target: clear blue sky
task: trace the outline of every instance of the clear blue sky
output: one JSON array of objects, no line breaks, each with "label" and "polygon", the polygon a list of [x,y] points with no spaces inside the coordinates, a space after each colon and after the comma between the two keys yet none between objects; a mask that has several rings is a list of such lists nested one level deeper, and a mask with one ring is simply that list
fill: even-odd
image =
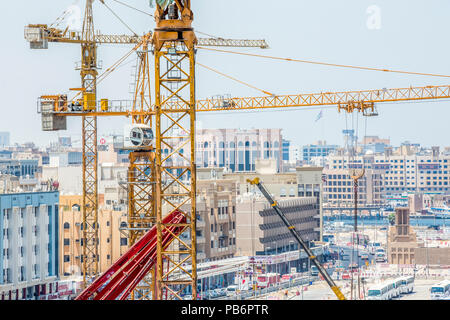
[{"label": "clear blue sky", "polygon": [[[194,28],[199,31],[224,37],[266,39],[270,46],[270,50],[247,49],[239,51],[262,53],[269,55],[347,64],[443,74],[450,74],[448,31],[450,27],[450,2],[446,0],[387,0],[383,1],[349,0],[288,0],[284,1],[252,0],[193,0]],[[84,0],[48,0],[32,1],[19,0],[15,1],[1,1],[0,8],[4,14],[1,22],[2,38],[0,87],[2,94],[0,131],[10,131],[12,142],[33,141],[43,145],[58,135],[41,131],[40,118],[36,111],[36,98],[41,95],[63,92],[80,84],[79,73],[73,69],[75,62],[80,60],[79,45],[49,44],[49,50],[42,51],[30,50],[23,36],[23,27],[30,23],[51,23],[68,7],[77,3],[84,9]],[[361,71],[268,60],[218,53],[199,51],[197,58],[200,62],[276,94],[288,94],[329,91],[369,89],[448,84],[450,79]],[[324,110],[322,120],[315,122],[319,110],[287,111],[268,111],[244,114],[198,114],[203,128],[228,127],[253,128],[283,128],[284,136],[300,146],[323,138],[334,144],[343,142],[341,131],[346,127],[345,116],[332,107]],[[408,140],[429,146],[434,145],[449,146],[450,101],[419,103],[400,103],[379,105],[380,117],[368,119],[367,134],[388,138],[395,144]],[[262,93],[197,67],[197,99],[219,94],[230,94],[234,96],[258,96]],[[131,63],[121,68],[98,87],[99,96],[114,99],[129,99],[129,84],[131,80]],[[124,7],[111,0],[105,0],[139,35],[155,27],[152,18]],[[95,28],[106,34],[130,33],[99,1],[94,2]],[[107,45],[99,47],[99,58],[106,68],[130,49],[126,46],[120,47]],[[113,132],[120,133],[127,119],[102,120],[98,121],[100,135]],[[370,15],[365,11],[374,4],[381,10],[380,29],[368,29],[367,24]],[[80,137],[81,119],[68,120],[69,130],[58,134]],[[146,0],[128,0],[131,5],[153,13]],[[360,123],[359,130],[365,127]]]}]

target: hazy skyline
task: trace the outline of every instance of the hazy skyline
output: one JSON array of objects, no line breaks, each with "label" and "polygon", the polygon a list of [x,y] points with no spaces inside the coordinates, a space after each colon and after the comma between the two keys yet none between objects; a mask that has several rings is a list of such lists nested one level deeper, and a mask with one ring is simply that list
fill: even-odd
[{"label": "hazy skyline", "polygon": [[[230,49],[237,51],[334,63],[443,74],[450,74],[450,66],[447,60],[449,48],[446,38],[450,25],[448,17],[450,2],[444,0],[424,1],[413,0],[381,1],[351,0],[292,1],[237,1],[193,0],[194,30],[213,35],[232,38],[266,39],[271,49]],[[31,23],[51,23],[72,5],[77,4],[84,10],[84,1],[61,0],[1,2],[0,7],[7,14],[1,22],[4,35],[2,57],[3,70],[0,80],[3,99],[0,131],[10,131],[12,142],[33,141],[40,145],[57,138],[57,133],[42,132],[40,115],[36,112],[37,97],[44,94],[65,93],[70,88],[79,86],[80,77],[73,64],[81,59],[79,45],[49,43],[49,50],[31,50],[23,35],[24,26]],[[448,78],[428,77],[364,71],[276,61],[198,50],[197,61],[275,94],[288,94],[449,84]],[[294,109],[241,112],[199,113],[197,117],[203,128],[283,128],[283,136],[297,145],[310,144],[317,140],[326,140],[331,144],[343,144],[342,130],[348,128],[345,115],[334,108],[323,109],[323,118],[316,122],[319,109],[298,110]],[[391,139],[392,144],[397,145],[406,140],[426,146],[448,146],[450,101],[378,104],[379,117],[367,119],[367,130],[361,120],[358,127],[360,138],[366,129],[368,134]],[[217,75],[197,66],[197,99],[219,94],[230,94],[234,96],[261,96],[260,92]],[[116,71],[98,87],[99,98],[130,99],[131,62]],[[94,1],[95,28],[105,34],[131,33],[98,1]],[[106,1],[139,35],[155,27],[154,19],[110,1]],[[104,45],[99,47],[98,53],[105,69],[130,50],[129,46]],[[129,119],[99,119],[99,134],[120,133]],[[81,131],[81,118],[68,119],[68,130],[58,133],[63,136],[72,135],[79,138]],[[147,0],[129,0],[129,4],[152,13]],[[379,19],[374,19],[374,14],[379,14]]]}]

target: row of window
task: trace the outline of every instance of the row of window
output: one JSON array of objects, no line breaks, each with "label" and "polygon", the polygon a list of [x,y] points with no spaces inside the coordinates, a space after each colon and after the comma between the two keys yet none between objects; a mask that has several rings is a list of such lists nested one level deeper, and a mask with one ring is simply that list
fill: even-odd
[{"label": "row of window", "polygon": [[[205,142],[197,144],[197,149],[205,149],[209,147],[210,148],[216,149],[216,143],[213,143],[205,141]],[[278,141],[270,142],[266,141],[261,145],[265,148],[279,148],[280,146],[279,142]],[[257,147],[257,144],[254,140],[251,144],[249,141],[245,141],[245,143],[241,141],[237,143],[237,146],[238,147],[248,147],[252,146],[253,147]],[[236,147],[236,143],[234,142],[229,142],[227,143],[223,142],[219,142],[218,144],[219,148],[234,148]]]},{"label": "row of window", "polygon": [[215,240],[211,240],[211,249],[218,248],[222,248],[236,244],[236,238],[229,238],[227,242],[226,238],[221,238],[223,239]]}]

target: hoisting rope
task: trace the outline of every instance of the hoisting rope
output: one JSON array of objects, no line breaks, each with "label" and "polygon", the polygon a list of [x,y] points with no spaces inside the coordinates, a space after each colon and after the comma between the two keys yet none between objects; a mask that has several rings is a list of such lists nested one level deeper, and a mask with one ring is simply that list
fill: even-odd
[{"label": "hoisting rope", "polygon": [[[135,52],[138,48],[142,46],[145,40],[141,40],[135,47],[128,52],[122,57],[118,60],[110,67],[106,69],[104,73],[103,73],[97,77],[96,85],[97,85],[102,82],[105,78],[118,68],[126,59],[131,56],[131,54]],[[72,102],[83,92],[79,91],[71,100]],[[94,84],[93,81],[91,84],[86,87],[86,90],[91,89]]]},{"label": "hoisting rope", "polygon": [[114,16],[129,30],[136,36],[137,36],[137,33],[132,30],[130,26],[123,21],[110,7],[106,4],[104,0],[100,0],[100,1]]},{"label": "hoisting rope", "polygon": [[198,46],[195,48],[225,53],[229,53],[239,55],[249,56],[263,58],[293,62],[321,65],[336,67],[357,69],[361,70],[374,71],[396,73],[405,74],[426,76],[441,77],[450,78],[450,75],[436,74],[432,73],[410,72],[412,71],[397,70],[381,68],[365,67],[361,66],[338,64],[328,63],[324,62],[307,60],[296,59],[279,57],[248,53],[232,51],[220,49],[209,48]]},{"label": "hoisting rope", "polygon": [[246,82],[240,80],[228,75],[221,72],[212,68],[202,64],[198,62],[195,63],[200,66],[216,73],[232,80],[237,82],[254,89],[259,91],[267,95],[273,96],[275,95],[271,93],[262,89],[256,87]]},{"label": "hoisting rope", "polygon": [[151,17],[155,17],[153,15],[149,13],[139,9],[117,0],[111,0],[113,1],[129,8],[142,13],[147,15]]}]

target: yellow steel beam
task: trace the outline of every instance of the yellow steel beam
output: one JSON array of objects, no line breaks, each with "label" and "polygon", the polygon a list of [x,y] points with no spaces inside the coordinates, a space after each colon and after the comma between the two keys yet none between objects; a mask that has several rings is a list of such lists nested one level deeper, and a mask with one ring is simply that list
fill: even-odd
[{"label": "yellow steel beam", "polygon": [[[70,43],[79,44],[83,43],[82,33],[78,31],[64,30],[54,28],[50,28],[44,24],[37,24],[33,25],[31,24],[25,28],[29,30],[34,29],[41,32],[43,39],[49,42],[60,43]],[[265,40],[241,39],[209,38],[198,38],[198,45],[208,47],[233,47],[260,48],[265,49],[269,47]],[[94,41],[98,44],[138,44],[141,40],[141,36],[129,35],[108,35],[97,33],[94,36]]]},{"label": "yellow steel beam", "polygon": [[[277,108],[298,107],[323,106],[330,106],[335,105],[344,110],[350,112],[355,110],[362,111],[366,108],[372,108],[371,103],[400,102],[403,101],[420,101],[442,99],[450,99],[450,85],[441,85],[439,86],[431,86],[385,89],[366,90],[358,91],[330,92],[292,95],[269,96],[259,97],[241,97],[228,99],[225,107],[223,99],[204,99],[196,101],[196,112],[228,111]],[[81,116],[85,115],[106,116],[133,116],[142,115],[141,111],[126,110],[122,111],[114,111],[109,111],[78,112],[62,111],[55,111],[54,114],[61,116]],[[176,110],[183,103],[179,101],[167,101],[166,106],[167,110]],[[354,105],[350,109],[348,105]]]}]

